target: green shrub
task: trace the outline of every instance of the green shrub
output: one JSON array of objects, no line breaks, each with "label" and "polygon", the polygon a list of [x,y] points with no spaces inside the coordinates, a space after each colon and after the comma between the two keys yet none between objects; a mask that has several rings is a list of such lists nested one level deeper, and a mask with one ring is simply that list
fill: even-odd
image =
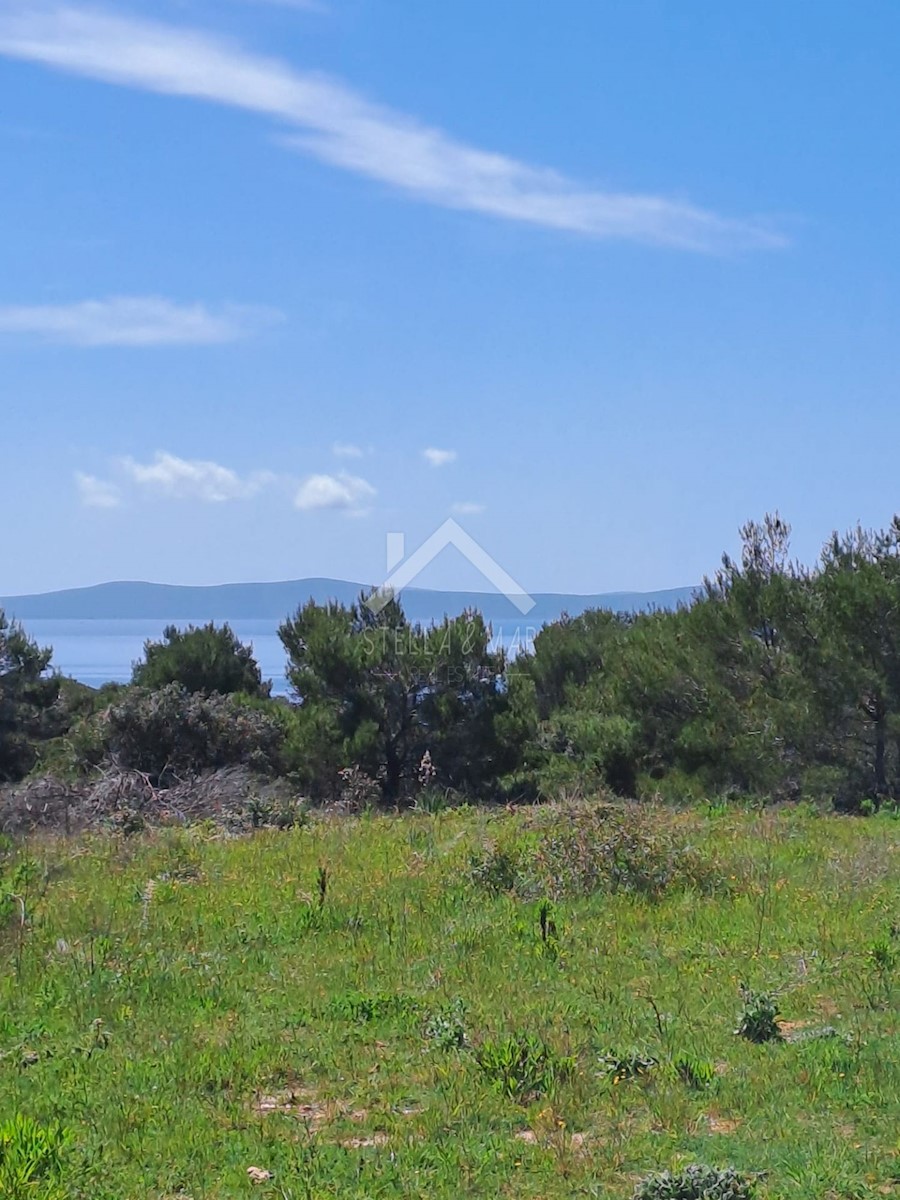
[{"label": "green shrub", "polygon": [[708,1087],[714,1082],[716,1075],[714,1063],[687,1054],[683,1054],[673,1059],[672,1068],[675,1077],[691,1089],[699,1091]]},{"label": "green shrub", "polygon": [[241,763],[266,772],[276,768],[285,729],[277,713],[243,703],[231,696],[191,694],[176,683],[155,691],[131,688],[102,716],[104,754],[121,769],[138,771],[159,782]]},{"label": "green shrub", "polygon": [[419,1010],[419,1002],[413,997],[392,993],[367,994],[349,991],[336,997],[330,1004],[328,1009],[329,1015],[341,1019],[362,1024],[398,1018],[408,1018],[417,1014]]},{"label": "green shrub", "polygon": [[520,1100],[538,1097],[552,1091],[557,1083],[571,1076],[575,1069],[575,1059],[558,1054],[540,1038],[530,1034],[518,1033],[503,1039],[485,1041],[475,1052],[475,1058],[482,1071],[498,1089],[508,1096]]},{"label": "green shrub", "polygon": [[242,644],[228,624],[218,627],[212,622],[201,627],[189,626],[182,631],[173,625],[166,627],[161,642],[146,641],[144,649],[144,660],[133,665],[133,684],[154,690],[176,683],[190,692],[227,694],[244,693],[251,696],[268,696],[272,684],[263,684],[259,667],[253,655],[252,646]]},{"label": "green shrub", "polygon": [[423,789],[416,798],[414,808],[420,812],[433,815],[444,811],[450,807],[457,798],[452,789],[430,786]]},{"label": "green shrub", "polygon": [[424,1032],[425,1038],[441,1050],[448,1051],[464,1048],[467,1042],[466,1023],[466,1008],[461,999],[457,998],[448,1005],[431,1014],[425,1025]]},{"label": "green shrub", "polygon": [[479,853],[470,856],[468,876],[473,884],[494,896],[514,891],[520,881],[525,863],[525,852],[519,847],[504,847],[492,842]]},{"label": "green shrub", "polygon": [[778,1025],[779,1006],[776,995],[771,992],[756,992],[742,985],[741,992],[743,1004],[735,1034],[751,1042],[760,1044],[770,1041],[781,1040],[782,1035]]},{"label": "green shrub", "polygon": [[632,1049],[624,1052],[611,1051],[601,1055],[599,1061],[601,1073],[611,1078],[613,1083],[617,1084],[622,1081],[644,1078],[659,1066],[659,1059],[644,1054],[636,1049]]},{"label": "green shrub", "polygon": [[42,1127],[29,1117],[20,1114],[0,1125],[0,1195],[6,1200],[65,1200],[68,1192],[61,1182],[64,1154],[69,1138],[67,1131],[57,1123]]},{"label": "green shrub", "polygon": [[16,621],[10,621],[0,608],[0,783],[19,781],[26,776],[35,764],[39,744],[59,731],[57,706],[60,684],[59,676],[48,674],[52,651],[48,648],[39,648]]},{"label": "green shrub", "polygon": [[558,812],[551,826],[542,834],[533,865],[550,893],[557,898],[587,896],[600,892],[624,892],[656,899],[674,889],[710,892],[724,885],[724,877],[717,864],[683,841],[675,831],[653,814],[634,806],[620,808],[580,806]]},{"label": "green shrub", "polygon": [[665,1172],[648,1177],[638,1184],[634,1193],[634,1200],[750,1200],[754,1193],[755,1182],[730,1167],[722,1169],[706,1165],[694,1164],[675,1172]]},{"label": "green shrub", "polygon": [[585,897],[599,893],[624,892],[657,900],[671,890],[694,890],[705,894],[727,889],[726,875],[718,863],[682,839],[677,829],[655,812],[636,805],[618,806],[577,803],[540,810],[535,816],[536,835],[516,842],[489,842],[480,852],[470,855],[468,877],[474,885],[494,895],[513,892],[526,899],[544,895],[556,900]]}]

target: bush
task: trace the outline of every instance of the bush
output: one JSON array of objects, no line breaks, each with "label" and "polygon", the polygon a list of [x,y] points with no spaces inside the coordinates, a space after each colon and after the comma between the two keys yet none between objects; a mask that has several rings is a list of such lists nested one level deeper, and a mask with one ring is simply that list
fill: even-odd
[{"label": "bush", "polygon": [[777,1021],[779,1010],[777,999],[773,992],[755,992],[743,985],[741,992],[743,1004],[738,1026],[735,1031],[736,1035],[758,1044],[781,1039],[781,1034]]},{"label": "bush", "polygon": [[262,683],[260,669],[253,655],[252,647],[241,643],[228,624],[218,627],[212,622],[201,627],[189,626],[184,631],[171,624],[164,630],[162,642],[145,642],[144,661],[135,664],[133,670],[133,684],[150,689],[159,689],[176,682],[190,692],[229,694],[243,693],[253,696],[269,696],[271,685]]},{"label": "bush", "polygon": [[665,1172],[651,1176],[639,1183],[634,1192],[634,1200],[750,1200],[754,1193],[755,1187],[754,1181],[740,1174],[732,1167],[721,1169],[706,1165],[689,1165],[678,1172]]},{"label": "bush", "polygon": [[495,896],[515,890],[521,879],[525,858],[524,851],[517,847],[507,848],[491,843],[479,853],[470,855],[468,876],[470,881],[476,886]]},{"label": "bush", "polygon": [[586,896],[599,892],[626,892],[656,899],[675,888],[711,892],[724,885],[723,874],[716,864],[690,845],[682,842],[677,833],[655,815],[633,805],[622,808],[578,806],[555,814],[552,824],[542,834],[534,861],[534,868],[554,898]]},{"label": "bush", "polygon": [[37,744],[53,733],[51,714],[59,693],[60,680],[57,676],[47,674],[52,654],[51,649],[40,649],[16,622],[10,622],[0,608],[0,782],[16,782],[25,777],[32,768],[37,758]]},{"label": "bush", "polygon": [[579,802],[538,810],[531,820],[537,830],[529,838],[503,844],[491,841],[469,858],[468,880],[491,895],[514,893],[523,898],[548,896],[555,900],[590,896],[597,893],[627,892],[656,900],[672,889],[693,890],[706,894],[727,888],[727,874],[717,862],[682,840],[677,828],[664,821],[659,814],[636,805],[617,807]]},{"label": "bush", "polygon": [[171,684],[155,692],[131,688],[101,718],[104,752],[120,769],[140,771],[156,783],[165,782],[171,777],[190,776],[232,765],[244,764],[263,772],[277,769],[284,732],[283,724],[276,713],[245,704],[231,696],[192,694],[178,684]]},{"label": "bush", "polygon": [[431,1014],[425,1024],[424,1033],[425,1038],[441,1050],[447,1051],[463,1049],[467,1043],[466,1022],[466,1007],[460,999],[456,998],[450,1004]]},{"label": "bush", "polygon": [[538,1097],[552,1090],[558,1082],[574,1074],[575,1062],[573,1058],[560,1056],[540,1038],[533,1035],[519,1033],[497,1041],[487,1040],[475,1051],[476,1061],[484,1074],[507,1096],[520,1100]]},{"label": "bush", "polygon": [[700,1091],[711,1086],[717,1076],[714,1064],[689,1054],[683,1054],[675,1058],[672,1067],[675,1077],[688,1087],[694,1090]]},{"label": "bush", "polygon": [[611,1078],[614,1084],[627,1080],[634,1080],[644,1078],[659,1066],[659,1060],[636,1049],[631,1049],[624,1052],[618,1052],[612,1051],[602,1055],[599,1060],[601,1073]]}]

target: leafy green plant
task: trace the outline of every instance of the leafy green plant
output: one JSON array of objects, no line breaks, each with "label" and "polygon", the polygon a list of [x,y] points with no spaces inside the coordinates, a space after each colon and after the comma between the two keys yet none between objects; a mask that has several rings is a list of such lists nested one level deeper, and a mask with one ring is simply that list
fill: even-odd
[{"label": "leafy green plant", "polygon": [[887,936],[876,939],[868,948],[866,969],[863,973],[862,982],[863,989],[870,1007],[889,1007],[892,1001],[896,971],[900,958],[896,939],[892,929]]},{"label": "leafy green plant", "polygon": [[416,1014],[419,1009],[419,1003],[415,998],[399,994],[385,993],[371,994],[349,991],[334,998],[328,1007],[329,1015],[362,1024],[399,1017],[408,1017]]},{"label": "leafy green plant", "polygon": [[69,1141],[69,1133],[60,1124],[40,1125],[28,1116],[20,1114],[0,1126],[0,1194],[7,1200],[66,1200],[68,1193],[61,1180],[64,1162],[64,1152]]},{"label": "leafy green plant", "polygon": [[644,1078],[659,1066],[659,1059],[632,1048],[624,1052],[617,1052],[611,1051],[601,1055],[599,1061],[601,1073],[611,1078],[614,1084],[627,1080],[634,1080]]},{"label": "leafy green plant", "polygon": [[448,1005],[431,1014],[424,1027],[425,1038],[441,1050],[448,1051],[464,1048],[467,1042],[466,1021],[467,1011],[462,999],[456,998]]},{"label": "leafy green plant", "polygon": [[730,1167],[723,1169],[701,1164],[693,1164],[675,1172],[668,1171],[650,1176],[639,1183],[634,1191],[634,1200],[750,1200],[755,1190],[755,1181]]},{"label": "leafy green plant", "polygon": [[434,786],[428,786],[423,788],[416,798],[414,807],[417,811],[428,814],[435,814],[445,811],[451,804],[452,791],[446,788],[442,789]]},{"label": "leafy green plant", "polygon": [[552,1091],[559,1082],[571,1076],[575,1069],[575,1058],[560,1055],[541,1038],[528,1033],[518,1033],[502,1039],[484,1041],[475,1052],[475,1058],[483,1073],[507,1096],[521,1100],[540,1096]]},{"label": "leafy green plant", "polygon": [[742,984],[741,993],[743,1004],[735,1034],[751,1042],[759,1044],[783,1039],[778,1023],[779,1009],[776,995],[771,992],[756,992]]},{"label": "leafy green plant", "polygon": [[693,1090],[702,1090],[709,1087],[715,1079],[716,1073],[714,1064],[689,1054],[683,1054],[676,1057],[672,1064],[672,1069],[676,1078]]},{"label": "leafy green plant", "polygon": [[900,958],[897,947],[890,938],[884,937],[873,942],[869,950],[869,957],[876,971],[886,975],[894,971]]}]

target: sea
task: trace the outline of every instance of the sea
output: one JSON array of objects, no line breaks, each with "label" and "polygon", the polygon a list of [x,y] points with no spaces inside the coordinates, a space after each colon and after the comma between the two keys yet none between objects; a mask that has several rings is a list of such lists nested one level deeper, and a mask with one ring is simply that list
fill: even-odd
[{"label": "sea", "polygon": [[[184,627],[188,622],[139,619],[30,619],[24,623],[28,634],[42,647],[53,647],[52,668],[94,688],[108,682],[128,682],[131,678],[133,664],[142,658],[146,640],[161,640],[163,630],[169,623]],[[277,622],[261,620],[233,620],[227,622],[241,641],[252,646],[264,680],[271,680],[273,695],[289,695],[291,690],[285,675],[286,655],[277,634]],[[531,640],[523,631],[516,630],[512,635],[497,635],[512,657]]]}]

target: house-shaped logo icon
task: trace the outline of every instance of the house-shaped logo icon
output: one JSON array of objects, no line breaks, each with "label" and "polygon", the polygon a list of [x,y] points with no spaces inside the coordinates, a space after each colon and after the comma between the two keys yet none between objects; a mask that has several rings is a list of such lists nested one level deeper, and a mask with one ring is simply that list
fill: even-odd
[{"label": "house-shaped logo icon", "polygon": [[407,557],[405,553],[405,536],[401,533],[389,533],[387,540],[387,566],[388,576],[365,602],[374,613],[380,612],[398,592],[411,585],[416,578],[447,546],[453,546],[501,593],[525,616],[534,607],[535,601],[454,519],[448,518],[416,551]]}]

